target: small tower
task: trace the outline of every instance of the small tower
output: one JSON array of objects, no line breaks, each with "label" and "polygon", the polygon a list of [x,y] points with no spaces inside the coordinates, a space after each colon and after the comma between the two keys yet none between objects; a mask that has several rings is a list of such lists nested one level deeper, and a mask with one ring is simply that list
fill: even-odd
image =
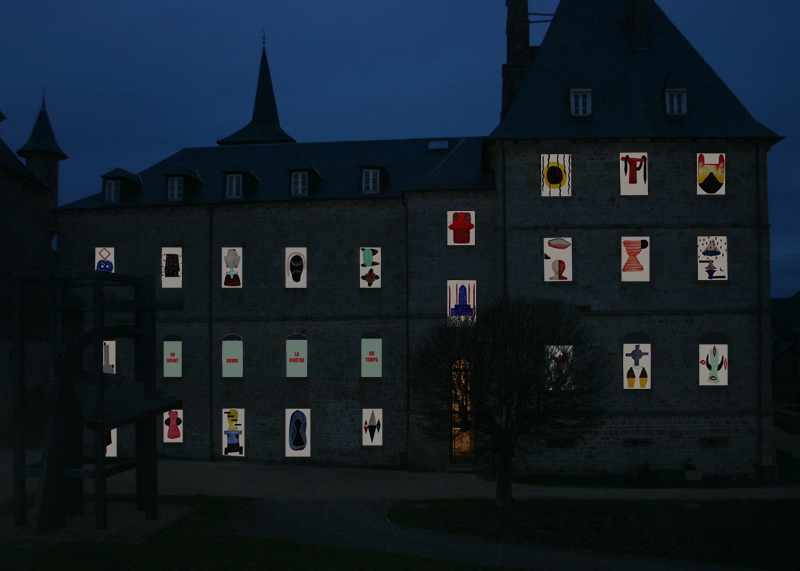
[{"label": "small tower", "polygon": [[53,208],[58,207],[59,162],[68,158],[56,142],[52,127],[47,113],[44,96],[43,96],[41,108],[31,135],[27,143],[17,151],[18,155],[26,159],[26,166],[43,180],[53,193]]},{"label": "small tower", "polygon": [[280,126],[277,107],[266,54],[265,48],[262,44],[262,50],[257,90],[252,120],[249,124],[235,133],[216,142],[220,145],[237,145],[283,143],[292,143],[296,141],[282,130]]}]

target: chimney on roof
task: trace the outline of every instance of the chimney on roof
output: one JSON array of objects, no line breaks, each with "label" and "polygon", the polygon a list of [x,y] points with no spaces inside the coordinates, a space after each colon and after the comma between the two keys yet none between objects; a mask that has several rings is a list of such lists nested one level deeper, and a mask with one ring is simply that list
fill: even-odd
[{"label": "chimney on roof", "polygon": [[631,18],[631,27],[634,49],[648,49],[647,23],[645,8],[645,0],[630,0]]},{"label": "chimney on roof", "polygon": [[507,25],[506,29],[507,41],[507,63],[502,67],[503,85],[501,119],[504,117],[522,83],[531,64],[528,4],[528,0],[506,0],[507,12]]}]

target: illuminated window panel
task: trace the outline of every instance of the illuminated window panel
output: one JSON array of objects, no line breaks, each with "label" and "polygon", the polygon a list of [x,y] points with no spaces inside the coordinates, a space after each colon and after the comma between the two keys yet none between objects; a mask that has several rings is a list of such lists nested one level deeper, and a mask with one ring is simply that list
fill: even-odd
[{"label": "illuminated window panel", "polygon": [[236,456],[241,457],[245,456],[245,409],[241,408],[224,408],[222,411],[222,452],[223,456]]}]

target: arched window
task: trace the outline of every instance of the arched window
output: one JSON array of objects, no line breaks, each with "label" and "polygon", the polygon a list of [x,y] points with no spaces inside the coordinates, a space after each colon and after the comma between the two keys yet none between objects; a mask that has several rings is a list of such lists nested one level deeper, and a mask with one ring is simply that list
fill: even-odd
[{"label": "arched window", "polygon": [[699,384],[702,386],[728,386],[728,360],[729,356],[727,335],[717,332],[710,332],[701,335],[699,345]]},{"label": "arched window", "polygon": [[292,334],[287,337],[286,344],[286,377],[294,377],[307,378],[307,340],[304,334]]},{"label": "arched window", "polygon": [[451,423],[452,431],[452,462],[457,463],[469,463],[475,461],[475,431],[473,425],[474,420],[472,410],[470,389],[471,373],[469,363],[465,360],[460,360],[452,365],[453,391]]},{"label": "arched window", "polygon": [[166,378],[182,377],[182,342],[180,337],[176,335],[166,335],[163,341],[163,376]]},{"label": "arched window", "polygon": [[650,389],[652,381],[652,365],[651,357],[652,353],[650,337],[645,333],[637,331],[623,336],[623,389]]},{"label": "arched window", "polygon": [[228,334],[223,338],[222,345],[222,377],[243,377],[243,341],[240,335],[233,334]]},{"label": "arched window", "polygon": [[381,336],[373,333],[362,334],[361,343],[361,377],[382,377],[382,364],[383,360],[382,349],[382,341]]}]

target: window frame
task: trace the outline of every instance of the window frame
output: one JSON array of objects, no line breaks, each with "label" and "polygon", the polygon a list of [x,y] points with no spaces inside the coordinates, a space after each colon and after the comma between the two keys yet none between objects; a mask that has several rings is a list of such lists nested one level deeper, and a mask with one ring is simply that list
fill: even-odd
[{"label": "window frame", "polygon": [[578,89],[570,89],[570,111],[572,116],[577,117],[588,117],[592,115],[592,88],[582,88]]},{"label": "window frame", "polygon": [[381,168],[362,168],[362,194],[380,194],[381,172]]},{"label": "window frame", "polygon": [[178,202],[183,201],[185,184],[184,183],[184,176],[170,176],[167,180],[167,201],[172,202]]},{"label": "window frame", "polygon": [[[667,116],[680,116],[688,114],[687,89],[683,88],[675,88],[665,90],[665,108]],[[676,96],[675,105],[673,106],[670,101],[671,96]]]},{"label": "window frame", "polygon": [[120,203],[121,187],[121,180],[117,179],[111,179],[105,180],[104,187],[104,201],[107,203]]},{"label": "window frame", "polygon": [[309,171],[305,170],[291,171],[291,196],[308,196],[309,184]]},{"label": "window frame", "polygon": [[[242,173],[227,173],[225,176],[226,193],[225,194],[226,199],[239,199],[243,198],[243,188],[244,178]],[[237,191],[237,186],[235,181],[238,181],[238,194]]]}]

